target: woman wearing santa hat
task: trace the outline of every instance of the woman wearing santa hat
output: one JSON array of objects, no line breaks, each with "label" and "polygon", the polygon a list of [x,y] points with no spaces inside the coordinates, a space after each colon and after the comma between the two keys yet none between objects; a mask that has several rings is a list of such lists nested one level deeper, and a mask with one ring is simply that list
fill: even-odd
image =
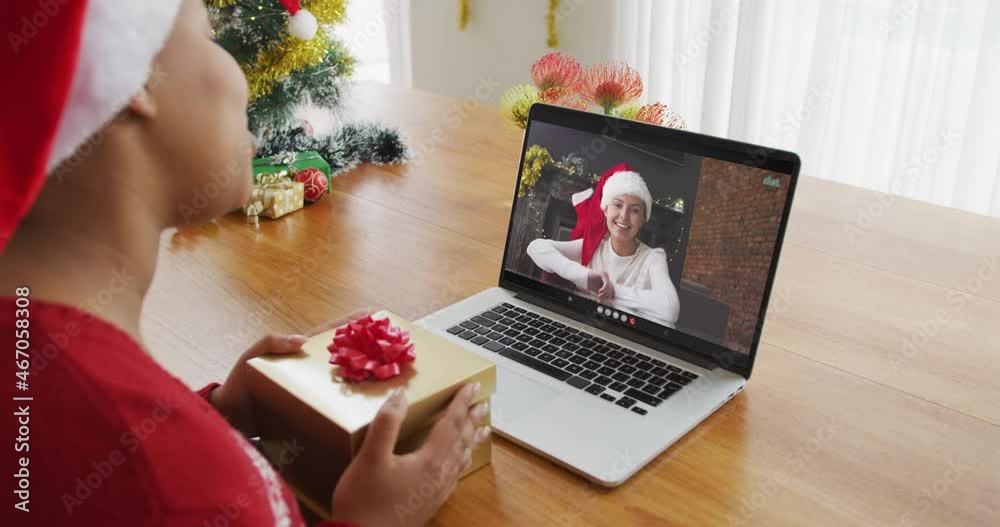
[{"label": "woman wearing santa hat", "polygon": [[572,241],[557,241],[539,238],[528,244],[527,254],[544,271],[555,274],[573,283],[577,288],[594,294],[599,302],[622,311],[635,314],[672,328],[677,320],[680,306],[676,290],[669,276],[666,254],[662,248],[650,248],[638,239],[638,234],[651,215],[652,197],[642,177],[623,163],[605,171],[595,188],[574,194],[573,201],[579,219],[571,235]]},{"label": "woman wearing santa hat", "polygon": [[[0,330],[8,349],[22,350],[14,362],[20,384],[12,422],[20,435],[6,465],[16,475],[12,517],[18,525],[209,525],[296,526],[303,523],[291,492],[245,438],[257,432],[245,361],[264,353],[295,353],[307,339],[300,335],[265,336],[242,356],[224,383],[193,393],[155,362],[143,343],[139,315],[154,273],[162,231],[174,225],[203,222],[243,205],[251,189],[252,138],[247,129],[248,88],[234,58],[216,44],[202,0],[121,1],[117,0],[9,0],[4,3],[7,45],[0,52],[2,70],[12,74],[0,85],[3,122],[0,128]],[[478,387],[468,385],[459,392],[420,450],[401,457],[392,452],[406,408],[405,393],[395,392],[371,424],[361,451],[339,481],[331,499],[337,520],[364,525],[422,525],[454,489],[463,464],[489,430],[474,427],[486,408],[470,404]],[[431,476],[437,492],[399,518],[391,504],[404,503]],[[307,12],[290,10],[293,35],[315,33]],[[194,208],[190,202],[193,191],[215,184],[215,198]],[[91,299],[111,296],[96,313]],[[223,166],[232,177],[221,181],[216,175]],[[331,321],[314,332],[343,324]]]}]

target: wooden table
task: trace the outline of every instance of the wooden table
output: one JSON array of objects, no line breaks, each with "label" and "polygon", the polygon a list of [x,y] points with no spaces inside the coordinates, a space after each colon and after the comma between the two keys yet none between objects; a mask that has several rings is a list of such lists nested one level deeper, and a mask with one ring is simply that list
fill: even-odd
[{"label": "wooden table", "polygon": [[[1000,245],[1000,221],[806,177],[800,184],[755,372],[747,390],[621,487],[605,491],[498,437],[492,466],[466,478],[436,518],[434,525],[1000,525],[1000,280],[996,266]],[[465,101],[377,85],[361,85],[354,93],[355,115],[399,124],[418,154],[414,164],[392,168],[363,167],[336,179],[332,196],[306,210],[252,229],[236,214],[199,228],[165,232],[157,276],[144,314],[143,331],[157,358],[192,387],[223,378],[238,354],[266,331],[294,332],[358,307],[380,306],[414,319],[497,283],[520,147],[520,132],[506,126],[495,110],[470,97]]]}]

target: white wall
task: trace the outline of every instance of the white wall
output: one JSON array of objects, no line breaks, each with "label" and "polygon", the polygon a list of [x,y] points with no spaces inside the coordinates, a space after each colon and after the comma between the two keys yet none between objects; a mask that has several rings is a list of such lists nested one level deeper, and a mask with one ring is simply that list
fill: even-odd
[{"label": "white wall", "polygon": [[[413,87],[441,94],[462,97],[473,94],[482,77],[500,85],[489,94],[487,102],[496,104],[504,91],[513,84],[530,83],[529,68],[534,61],[551,50],[545,45],[547,32],[545,18],[548,3],[541,0],[470,0],[470,17],[465,32],[458,30],[458,0],[411,0],[408,7],[409,15],[410,79]],[[584,65],[612,58],[615,2],[584,0],[562,0],[557,23],[560,41],[559,50],[573,55]]]}]

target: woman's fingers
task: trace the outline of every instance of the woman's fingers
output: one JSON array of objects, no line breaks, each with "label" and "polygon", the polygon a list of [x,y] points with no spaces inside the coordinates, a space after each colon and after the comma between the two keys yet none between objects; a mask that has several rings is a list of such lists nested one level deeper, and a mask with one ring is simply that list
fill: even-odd
[{"label": "woman's fingers", "polygon": [[397,388],[380,409],[370,426],[361,448],[360,454],[372,458],[392,455],[402,423],[407,413],[408,406],[405,391],[401,388]]},{"label": "woman's fingers", "polygon": [[475,427],[473,421],[470,417],[470,406],[479,392],[479,383],[464,386],[456,395],[446,411],[439,419],[432,430],[423,448],[426,449],[426,453],[435,463],[442,463],[460,442],[466,444],[471,443]]},{"label": "woman's fingers", "polygon": [[338,327],[342,326],[351,321],[363,317],[372,313],[372,309],[361,309],[363,310],[358,310],[348,315],[327,321],[311,329],[305,333],[306,336],[311,337]]},{"label": "woman's fingers", "polygon": [[271,334],[264,337],[258,341],[243,354],[243,360],[247,360],[256,357],[268,354],[283,354],[292,353],[300,350],[303,344],[308,340],[306,336],[300,335],[275,335]]}]

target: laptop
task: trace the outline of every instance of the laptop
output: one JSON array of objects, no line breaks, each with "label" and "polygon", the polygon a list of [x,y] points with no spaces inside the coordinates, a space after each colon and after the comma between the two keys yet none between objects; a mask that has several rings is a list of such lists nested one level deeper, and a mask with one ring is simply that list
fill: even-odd
[{"label": "laptop", "polygon": [[497,433],[600,485],[618,486],[743,390],[752,372],[800,166],[797,154],[629,120],[538,103],[530,108],[498,285],[422,318],[418,323],[497,364],[497,389],[491,400],[491,424]]}]

